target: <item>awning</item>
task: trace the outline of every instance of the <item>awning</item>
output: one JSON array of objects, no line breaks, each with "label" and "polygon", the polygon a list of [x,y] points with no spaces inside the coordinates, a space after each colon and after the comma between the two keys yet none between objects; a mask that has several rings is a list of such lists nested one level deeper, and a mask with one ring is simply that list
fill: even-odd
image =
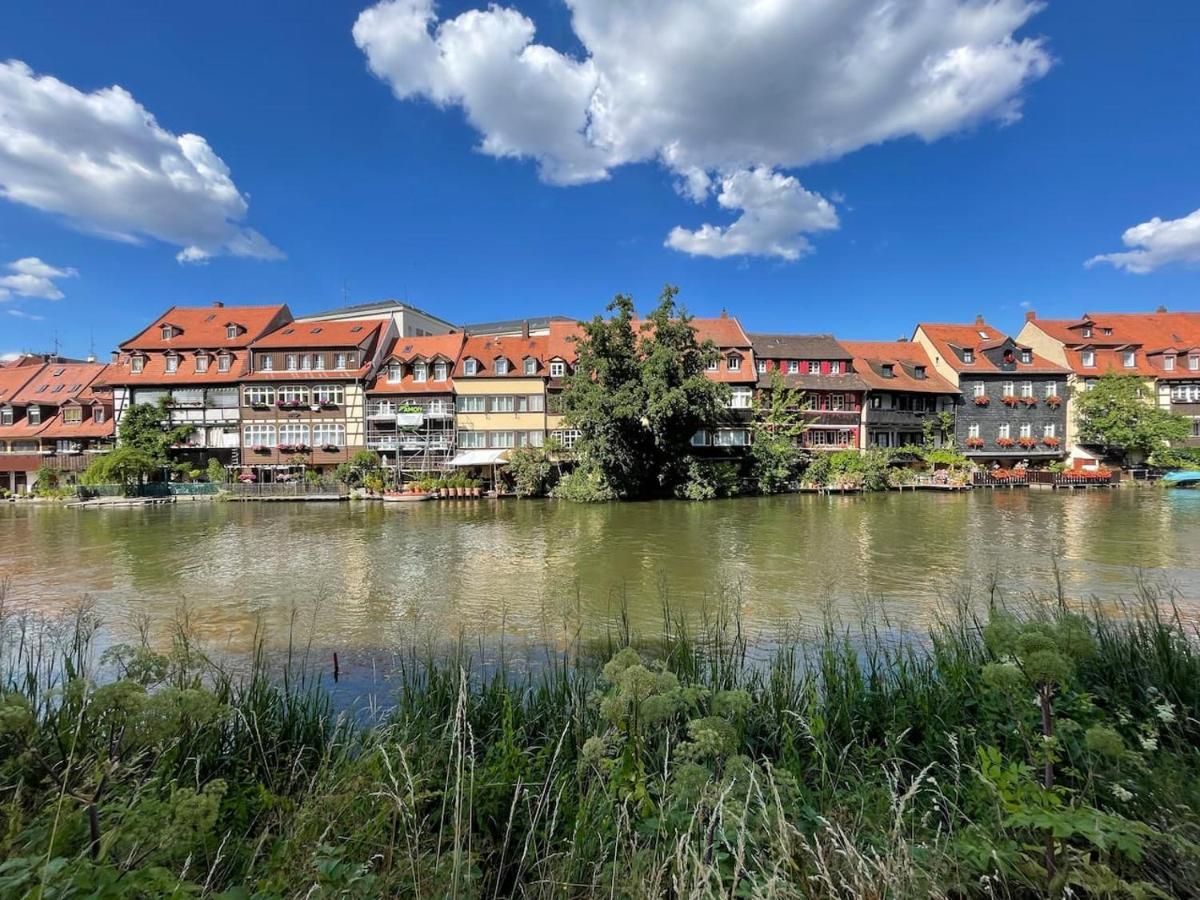
[{"label": "awning", "polygon": [[477,450],[467,450],[456,455],[447,465],[454,467],[463,467],[502,464],[507,462],[507,449],[479,449]]}]

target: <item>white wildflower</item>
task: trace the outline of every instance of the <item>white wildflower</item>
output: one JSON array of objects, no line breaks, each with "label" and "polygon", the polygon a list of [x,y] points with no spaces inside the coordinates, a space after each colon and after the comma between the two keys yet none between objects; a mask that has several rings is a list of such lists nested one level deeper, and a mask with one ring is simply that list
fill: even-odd
[{"label": "white wildflower", "polygon": [[1126,803],[1133,799],[1134,794],[1119,784],[1113,784],[1111,787],[1111,792],[1115,799]]},{"label": "white wildflower", "polygon": [[1147,751],[1155,751],[1158,747],[1158,743],[1157,736],[1153,735],[1148,735],[1140,737],[1140,742],[1143,749]]},{"label": "white wildflower", "polygon": [[1164,702],[1155,706],[1155,712],[1159,720],[1164,723],[1170,723],[1175,721],[1175,713],[1172,705],[1168,702]]}]

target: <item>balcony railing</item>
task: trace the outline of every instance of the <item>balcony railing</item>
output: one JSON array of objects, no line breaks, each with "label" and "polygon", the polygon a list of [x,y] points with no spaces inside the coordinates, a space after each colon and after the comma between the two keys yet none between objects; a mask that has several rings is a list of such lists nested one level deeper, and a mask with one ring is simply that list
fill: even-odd
[{"label": "balcony railing", "polygon": [[453,418],[455,414],[455,403],[448,401],[414,401],[410,403],[398,403],[390,401],[375,401],[367,404],[367,418],[375,420],[390,420],[414,412],[426,419]]},{"label": "balcony railing", "polygon": [[1029,483],[1056,486],[1116,485],[1120,483],[1120,473],[1117,469],[1093,472],[1083,471],[1079,472],[1067,471],[1060,472],[1042,471],[1031,471],[1027,473]]}]

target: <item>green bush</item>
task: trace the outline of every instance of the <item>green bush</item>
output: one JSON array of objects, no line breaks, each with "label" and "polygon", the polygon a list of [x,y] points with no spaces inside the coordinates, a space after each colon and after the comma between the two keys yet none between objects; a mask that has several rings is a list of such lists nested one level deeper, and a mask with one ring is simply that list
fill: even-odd
[{"label": "green bush", "polygon": [[691,456],[686,463],[686,475],[674,490],[676,498],[694,501],[701,501],[740,494],[741,482],[739,466],[733,462],[721,460],[701,460]]},{"label": "green bush", "polygon": [[521,447],[510,451],[505,473],[517,496],[525,498],[545,495],[551,489],[551,479],[554,467],[545,449],[537,447]]},{"label": "green bush", "polygon": [[552,491],[553,497],[574,502],[607,502],[617,499],[617,495],[597,470],[585,464],[581,464],[561,478]]}]

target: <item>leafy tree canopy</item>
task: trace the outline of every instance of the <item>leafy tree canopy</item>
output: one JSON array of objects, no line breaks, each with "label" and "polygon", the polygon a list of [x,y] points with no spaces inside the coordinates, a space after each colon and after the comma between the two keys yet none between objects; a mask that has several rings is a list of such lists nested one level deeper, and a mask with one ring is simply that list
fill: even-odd
[{"label": "leafy tree canopy", "polygon": [[1080,439],[1084,443],[1095,444],[1124,456],[1134,453],[1146,456],[1169,444],[1186,440],[1190,433],[1190,422],[1184,417],[1176,415],[1155,405],[1152,396],[1147,396],[1143,380],[1135,375],[1109,374],[1099,379],[1091,389],[1078,393],[1074,403]]},{"label": "leafy tree canopy", "polygon": [[678,288],[665,286],[656,308],[642,323],[636,323],[633,300],[628,295],[617,295],[608,307],[609,317],[598,316],[583,325],[576,368],[566,380],[562,406],[567,422],[582,433],[577,448],[581,466],[600,482],[602,494],[634,498],[667,494],[686,476],[691,438],[697,430],[717,422],[726,403],[727,387],[710,381],[704,373],[709,364],[717,360],[717,349],[711,341],[699,342],[687,311],[676,302]]},{"label": "leafy tree canopy", "polygon": [[194,429],[188,425],[172,427],[169,423],[170,413],[167,399],[163,398],[156,404],[136,404],[127,409],[122,417],[119,428],[119,442],[124,447],[135,449],[145,454],[159,466],[168,465],[171,445],[185,442]]}]

